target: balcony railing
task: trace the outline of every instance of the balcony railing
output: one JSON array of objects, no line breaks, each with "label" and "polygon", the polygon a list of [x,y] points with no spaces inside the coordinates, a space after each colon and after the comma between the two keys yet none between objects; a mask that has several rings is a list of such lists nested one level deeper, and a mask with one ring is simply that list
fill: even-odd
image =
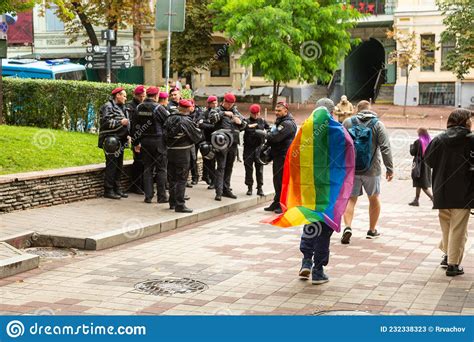
[{"label": "balcony railing", "polygon": [[367,14],[375,15],[388,14],[393,14],[396,6],[396,0],[350,0],[349,3],[351,7],[357,10],[362,13]]}]

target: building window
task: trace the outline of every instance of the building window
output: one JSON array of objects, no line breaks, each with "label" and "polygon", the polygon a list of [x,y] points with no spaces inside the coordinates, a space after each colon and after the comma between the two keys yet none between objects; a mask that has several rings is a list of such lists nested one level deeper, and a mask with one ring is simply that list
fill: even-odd
[{"label": "building window", "polygon": [[64,24],[58,17],[55,12],[57,11],[57,7],[52,7],[50,8],[46,8],[45,18],[46,20],[46,31],[49,32],[60,31],[64,31]]},{"label": "building window", "polygon": [[263,71],[260,66],[260,65],[256,63],[252,67],[252,76],[257,77],[263,77],[264,75]]},{"label": "building window", "polygon": [[227,44],[212,44],[215,52],[214,59],[215,57],[215,63],[211,69],[211,77],[230,77],[230,58]]},{"label": "building window", "polygon": [[429,61],[426,62],[421,65],[421,71],[434,71],[435,63],[434,56],[435,58],[435,35],[421,35],[421,51],[425,58],[429,58]]},{"label": "building window", "polygon": [[455,48],[455,43],[454,41],[450,41],[448,42],[442,43],[441,50],[441,70],[446,70],[445,67],[445,65],[447,58],[448,53]]},{"label": "building window", "polygon": [[420,105],[439,105],[454,106],[455,102],[455,85],[454,81],[449,83],[419,83]]},{"label": "building window", "polygon": [[[166,77],[166,59],[162,59],[162,78],[165,79]],[[173,70],[170,65],[170,69],[169,74],[170,79],[172,79],[174,74],[174,70]]]}]

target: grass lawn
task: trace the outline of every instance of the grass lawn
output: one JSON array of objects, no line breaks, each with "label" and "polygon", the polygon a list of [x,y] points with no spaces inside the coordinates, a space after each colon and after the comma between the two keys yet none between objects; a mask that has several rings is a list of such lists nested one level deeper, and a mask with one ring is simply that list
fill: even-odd
[{"label": "grass lawn", "polygon": [[[101,163],[105,162],[103,151],[97,147],[98,136],[94,134],[73,132],[68,132],[59,130],[41,129],[30,127],[25,127],[0,125],[0,174],[8,174],[61,168]],[[125,153],[125,159],[133,159],[131,150],[127,149]]]}]

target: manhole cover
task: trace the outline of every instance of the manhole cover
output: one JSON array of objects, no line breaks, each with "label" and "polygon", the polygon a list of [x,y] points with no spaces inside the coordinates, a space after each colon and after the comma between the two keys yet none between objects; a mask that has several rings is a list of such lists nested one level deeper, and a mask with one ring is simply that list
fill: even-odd
[{"label": "manhole cover", "polygon": [[163,296],[170,296],[176,294],[185,294],[204,291],[208,289],[208,287],[205,283],[191,279],[187,278],[180,278],[182,279],[172,278],[174,279],[153,280],[149,280],[135,284],[135,289],[139,291],[154,295]]},{"label": "manhole cover", "polygon": [[37,255],[41,257],[42,258],[65,258],[75,256],[82,253],[77,250],[71,248],[67,249],[67,248],[44,247],[43,247],[32,247],[34,248],[30,248],[24,249],[25,252],[31,254]]},{"label": "manhole cover", "polygon": [[319,316],[358,316],[375,315],[369,312],[353,310],[328,310],[326,311],[322,311],[316,312],[312,315]]}]

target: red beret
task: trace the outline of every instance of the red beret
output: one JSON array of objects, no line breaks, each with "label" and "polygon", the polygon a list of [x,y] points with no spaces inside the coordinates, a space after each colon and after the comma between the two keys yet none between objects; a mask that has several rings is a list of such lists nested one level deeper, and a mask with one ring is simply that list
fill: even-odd
[{"label": "red beret", "polygon": [[179,101],[179,106],[181,107],[188,108],[193,106],[193,105],[189,100],[185,100],[183,99]]},{"label": "red beret", "polygon": [[280,102],[279,103],[278,101],[277,106],[282,106],[286,108],[287,109],[289,109],[289,106],[286,102],[282,101]]},{"label": "red beret", "polygon": [[234,103],[236,102],[236,98],[234,94],[230,93],[228,93],[224,95],[224,100],[229,103]]},{"label": "red beret", "polygon": [[159,89],[157,87],[151,86],[147,89],[147,95],[155,95],[159,94]]},{"label": "red beret", "polygon": [[217,97],[215,96],[209,96],[207,100],[207,104],[208,103],[212,102],[217,101]]},{"label": "red beret", "polygon": [[159,94],[159,98],[161,99],[165,99],[169,97],[169,94],[166,92],[160,92]]},{"label": "red beret", "polygon": [[259,113],[261,109],[260,105],[256,104],[252,104],[249,109],[251,113],[255,114]]},{"label": "red beret", "polygon": [[116,87],[118,88],[113,89],[111,93],[112,95],[116,95],[116,94],[121,92],[125,90],[123,87]]},{"label": "red beret", "polygon": [[170,93],[178,91],[180,91],[180,88],[178,87],[173,87],[175,88],[171,88]]},{"label": "red beret", "polygon": [[142,85],[137,86],[134,90],[134,93],[135,95],[139,95],[145,93],[145,87]]}]

